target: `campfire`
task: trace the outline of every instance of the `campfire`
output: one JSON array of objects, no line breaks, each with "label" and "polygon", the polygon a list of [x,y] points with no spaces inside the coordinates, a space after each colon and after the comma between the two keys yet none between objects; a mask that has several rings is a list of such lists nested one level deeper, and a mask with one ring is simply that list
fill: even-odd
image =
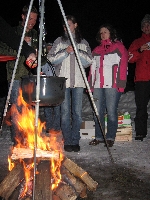
[{"label": "campfire", "polygon": [[[34,152],[35,148],[34,144],[35,138],[35,109],[24,101],[22,97],[22,92],[20,88],[20,94],[18,100],[18,104],[22,107],[21,112],[17,110],[16,106],[12,104],[11,111],[16,115],[16,123],[18,128],[18,132],[16,134],[16,138],[17,144],[11,148],[10,154],[8,157],[9,173],[0,184],[0,196],[7,200],[28,200],[33,199],[33,192],[34,190],[35,200],[74,200],[78,198],[87,198],[87,190],[94,191],[96,190],[98,183],[91,178],[88,173],[76,164],[71,160],[64,156],[63,151],[63,141],[61,132],[51,131],[48,136],[44,133],[45,127],[45,122],[41,122],[39,118],[38,123],[37,137],[36,158],[36,174],[34,177]],[[33,188],[34,183],[35,183],[35,187]]]}]

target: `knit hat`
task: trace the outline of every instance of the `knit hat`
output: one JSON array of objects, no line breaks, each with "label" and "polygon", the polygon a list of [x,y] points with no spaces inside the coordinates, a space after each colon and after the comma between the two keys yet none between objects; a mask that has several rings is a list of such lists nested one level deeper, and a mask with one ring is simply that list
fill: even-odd
[{"label": "knit hat", "polygon": [[145,23],[149,23],[150,25],[150,15],[148,14],[146,14],[142,20],[141,23],[141,27],[142,29]]}]

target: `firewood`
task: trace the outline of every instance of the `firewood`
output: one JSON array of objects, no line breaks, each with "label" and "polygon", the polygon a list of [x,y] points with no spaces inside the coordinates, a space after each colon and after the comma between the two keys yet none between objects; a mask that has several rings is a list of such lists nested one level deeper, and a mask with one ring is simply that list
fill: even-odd
[{"label": "firewood", "polygon": [[24,173],[22,164],[20,163],[18,163],[9,173],[4,179],[1,183],[0,186],[0,196],[1,196],[7,200],[23,178],[24,177]]},{"label": "firewood", "polygon": [[[14,147],[12,151],[11,159],[13,160],[28,158],[33,158],[33,150],[29,148],[18,148]],[[59,159],[59,152],[51,151],[47,151],[39,149],[37,149],[36,152],[36,157],[51,158],[53,157],[56,161],[57,160]]]},{"label": "firewood", "polygon": [[98,185],[98,183],[91,178],[88,173],[72,161],[70,159],[66,158],[65,160],[64,158],[63,166],[64,166],[75,176],[81,179],[87,186],[87,188],[91,191],[95,191]]},{"label": "firewood", "polygon": [[18,199],[18,198],[20,191],[20,184],[13,192],[9,198],[9,200],[14,200]]},{"label": "firewood", "polygon": [[52,196],[52,200],[61,200],[58,196],[54,195]]},{"label": "firewood", "polygon": [[83,190],[85,186],[85,184],[81,181],[82,180],[76,177],[72,174],[65,168],[63,168],[61,172],[63,178],[65,182],[69,183],[74,189],[75,187],[76,193],[80,194]]},{"label": "firewood", "polygon": [[36,174],[35,183],[35,200],[50,200],[52,199],[51,186],[51,181],[50,166],[50,162],[48,161],[42,161],[38,164],[37,169],[38,173]]},{"label": "firewood", "polygon": [[86,184],[80,194],[80,198],[87,198],[87,187]]},{"label": "firewood", "polygon": [[71,186],[67,184],[61,183],[54,192],[55,195],[59,197],[60,197],[61,200],[76,200],[77,198],[77,196],[75,190]]}]

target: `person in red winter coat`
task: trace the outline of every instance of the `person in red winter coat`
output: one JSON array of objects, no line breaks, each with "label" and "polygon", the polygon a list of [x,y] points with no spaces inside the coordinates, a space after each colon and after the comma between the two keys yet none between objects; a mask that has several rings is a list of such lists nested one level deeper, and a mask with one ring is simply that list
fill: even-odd
[{"label": "person in red winter coat", "polygon": [[135,127],[136,135],[135,140],[139,140],[143,141],[143,138],[145,138],[147,134],[147,121],[148,117],[147,110],[147,106],[149,101],[150,95],[150,15],[148,14],[147,13],[141,22],[141,24],[142,36],[139,38],[134,40],[130,46],[128,50],[129,54],[129,63],[136,63],[135,76],[134,81],[135,79],[135,98],[136,108]]}]

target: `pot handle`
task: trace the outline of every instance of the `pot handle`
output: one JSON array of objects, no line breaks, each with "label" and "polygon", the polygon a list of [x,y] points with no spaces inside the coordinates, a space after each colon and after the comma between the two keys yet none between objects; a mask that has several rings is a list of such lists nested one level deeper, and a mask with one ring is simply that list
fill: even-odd
[{"label": "pot handle", "polygon": [[46,61],[50,67],[52,71],[54,77],[55,76],[56,76],[55,70],[51,62],[44,56],[42,56]]}]

